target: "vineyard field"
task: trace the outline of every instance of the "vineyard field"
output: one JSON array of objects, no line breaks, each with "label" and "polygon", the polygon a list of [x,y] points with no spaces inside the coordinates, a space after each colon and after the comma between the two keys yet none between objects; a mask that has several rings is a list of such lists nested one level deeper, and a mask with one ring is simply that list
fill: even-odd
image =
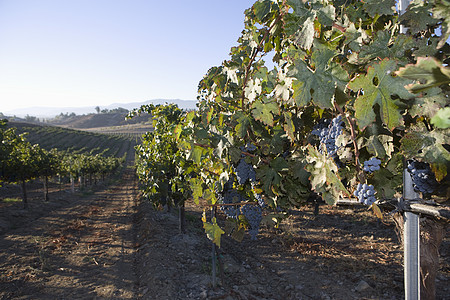
[{"label": "vineyard field", "polygon": [[47,150],[55,148],[61,151],[66,150],[86,152],[93,151],[93,154],[99,153],[106,150],[104,154],[110,156],[121,157],[130,149],[134,146],[139,139],[132,135],[123,134],[119,135],[108,135],[96,132],[91,132],[54,126],[45,126],[27,123],[10,122],[8,126],[17,128],[17,134],[28,132],[26,139],[32,144],[38,144],[43,148]]}]

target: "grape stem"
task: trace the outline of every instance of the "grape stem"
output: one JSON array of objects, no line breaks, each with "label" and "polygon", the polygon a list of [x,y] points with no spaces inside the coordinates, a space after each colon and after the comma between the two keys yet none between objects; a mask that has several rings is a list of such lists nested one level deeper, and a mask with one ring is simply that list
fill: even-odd
[{"label": "grape stem", "polygon": [[356,134],[355,127],[356,127],[355,123],[353,119],[346,115],[342,108],[334,101],[334,105],[337,110],[338,110],[340,114],[346,118],[350,126],[351,136],[352,142],[354,147],[355,159],[356,168],[357,174],[359,174],[361,170],[360,171],[359,158],[359,149],[356,140]]},{"label": "grape stem", "polygon": [[244,155],[252,157],[256,157],[260,159],[262,161],[267,164],[271,161],[267,160],[269,159],[265,159],[254,154],[252,154],[248,152],[244,151],[240,152]]}]

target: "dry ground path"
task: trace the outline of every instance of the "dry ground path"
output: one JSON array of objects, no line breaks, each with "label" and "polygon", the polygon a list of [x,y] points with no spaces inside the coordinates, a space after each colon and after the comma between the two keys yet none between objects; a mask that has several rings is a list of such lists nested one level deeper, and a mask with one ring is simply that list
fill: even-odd
[{"label": "dry ground path", "polygon": [[[137,196],[137,183],[132,169],[128,168],[123,173],[121,179],[109,187],[98,190],[89,195],[79,193],[74,195],[62,192],[61,203],[45,203],[31,205],[32,212],[13,210],[18,220],[23,219],[23,224],[15,224],[0,236],[0,299],[83,299],[104,298],[135,299],[136,278],[134,268],[134,245],[135,234],[133,226],[135,203]],[[40,209],[43,216],[36,216],[36,210]]]}]

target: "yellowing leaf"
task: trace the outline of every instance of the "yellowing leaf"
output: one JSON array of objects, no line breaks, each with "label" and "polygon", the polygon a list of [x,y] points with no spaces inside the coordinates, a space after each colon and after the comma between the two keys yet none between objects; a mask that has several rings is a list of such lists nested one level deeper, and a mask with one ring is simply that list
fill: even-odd
[{"label": "yellowing leaf", "polygon": [[[215,217],[213,218],[212,219],[212,223],[207,222],[203,221],[203,228],[204,228],[208,238],[215,244],[219,247],[220,247],[221,237],[221,235],[225,233],[218,225]],[[206,220],[206,216],[203,217],[202,220]]]},{"label": "yellowing leaf", "polygon": [[377,206],[374,202],[371,206],[373,211],[377,218],[381,219],[382,221],[383,217],[381,210],[378,205]]}]

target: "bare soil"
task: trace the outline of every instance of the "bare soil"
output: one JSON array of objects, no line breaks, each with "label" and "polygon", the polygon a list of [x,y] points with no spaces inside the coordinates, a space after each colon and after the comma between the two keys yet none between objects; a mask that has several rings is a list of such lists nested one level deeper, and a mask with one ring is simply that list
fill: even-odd
[{"label": "bare soil", "polygon": [[[68,186],[51,185],[50,202],[43,202],[40,184],[30,184],[30,210],[23,210],[20,202],[1,202],[6,197],[20,197],[20,190],[13,186],[0,188],[0,299],[260,299],[403,299],[403,253],[395,234],[393,222],[387,217],[383,223],[362,207],[322,207],[317,217],[309,206],[293,212],[278,229],[264,225],[257,240],[252,242],[247,235],[241,243],[224,236],[218,252],[217,288],[211,286],[212,246],[204,233],[200,217],[203,209],[190,202],[186,206],[187,234],[179,234],[177,211],[159,211],[139,198],[136,179],[132,169],[127,169],[120,179],[108,186],[96,186],[90,191],[71,193]],[[450,299],[450,243],[448,233],[441,246],[441,260],[437,283],[437,299]],[[223,216],[219,214],[219,223],[224,224]]]}]

